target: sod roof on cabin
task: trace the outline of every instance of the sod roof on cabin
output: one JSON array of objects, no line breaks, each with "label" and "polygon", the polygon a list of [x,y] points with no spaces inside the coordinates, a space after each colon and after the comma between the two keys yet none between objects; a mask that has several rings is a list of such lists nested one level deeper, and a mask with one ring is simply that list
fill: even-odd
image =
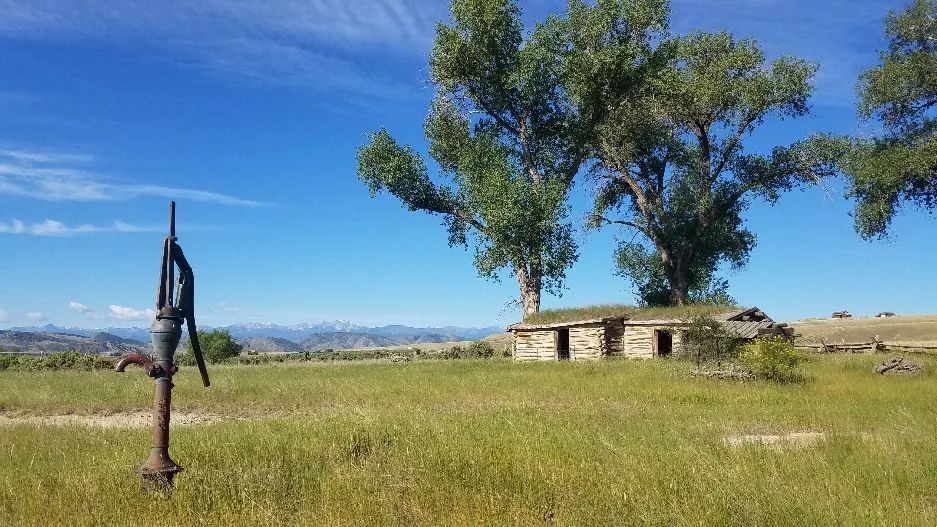
[{"label": "sod roof on cabin", "polygon": [[718,319],[723,319],[741,312],[744,308],[732,305],[721,305],[701,304],[684,306],[666,307],[639,307],[624,305],[599,305],[547,310],[525,317],[523,322],[508,327],[539,326],[568,323],[597,322],[605,319],[624,318],[634,321],[665,320],[689,320],[699,315],[706,315]]}]

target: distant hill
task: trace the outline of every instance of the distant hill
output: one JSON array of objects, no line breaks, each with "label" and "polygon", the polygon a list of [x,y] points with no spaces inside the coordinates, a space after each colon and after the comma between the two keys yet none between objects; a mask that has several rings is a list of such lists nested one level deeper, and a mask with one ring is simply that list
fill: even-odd
[{"label": "distant hill", "polygon": [[461,336],[453,335],[443,335],[430,333],[428,334],[422,334],[416,335],[407,339],[409,344],[430,343],[455,342],[455,341],[470,340]]},{"label": "distant hill", "polygon": [[5,351],[28,352],[42,352],[75,351],[92,354],[119,354],[145,351],[149,350],[149,346],[143,342],[124,338],[104,332],[89,336],[70,334],[0,330],[0,349]]},{"label": "distant hill", "polygon": [[500,327],[490,327],[478,328],[449,326],[443,327],[414,327],[399,325],[372,327],[361,326],[345,321],[338,320],[333,322],[324,322],[316,324],[300,324],[285,326],[274,324],[236,324],[225,328],[236,338],[248,338],[257,336],[281,338],[300,343],[315,335],[343,333],[354,334],[364,334],[389,337],[401,342],[409,342],[422,336],[431,335],[439,335],[447,341],[477,340],[505,330]]},{"label": "distant hill", "polygon": [[250,350],[265,353],[292,353],[304,351],[301,345],[287,339],[272,337],[259,337],[254,337],[237,339],[239,344],[243,345],[245,350]]},{"label": "distant hill", "polygon": [[937,343],[937,315],[905,315],[885,318],[859,317],[844,319],[807,319],[788,322],[794,329],[798,342],[803,344],[838,343],[855,343],[868,342],[874,339],[892,343]]},{"label": "distant hill", "polygon": [[407,343],[401,339],[396,339],[384,336],[365,333],[331,332],[329,333],[320,333],[312,335],[300,343],[303,350],[310,351],[318,351],[326,349],[356,349],[392,346]]},{"label": "distant hill", "polygon": [[132,340],[140,342],[149,342],[150,337],[148,328],[140,328],[136,327],[130,328],[112,327],[96,328],[63,327],[50,324],[42,326],[12,327],[12,331],[35,333],[56,334],[72,335],[92,338],[96,335],[104,333],[116,336],[120,338]]},{"label": "distant hill", "polygon": [[[337,320],[328,322],[281,325],[269,323],[255,323],[237,324],[221,328],[226,329],[247,349],[263,352],[293,352],[307,350],[365,348],[475,340],[504,332],[503,328],[493,326],[481,328],[448,326],[442,327],[413,327],[401,325],[392,325],[373,327],[361,326],[348,321]],[[44,326],[16,327],[9,332],[25,334],[17,337],[8,336],[6,344],[0,338],[0,348],[23,351],[44,351],[68,349],[76,349],[90,353],[108,353],[125,349],[135,351],[142,347],[146,350],[150,331],[146,328],[86,328],[64,327],[49,324]],[[219,329],[200,325],[201,330]],[[93,343],[99,335],[104,335],[99,342]],[[42,335],[42,337],[31,337],[27,335]]]}]

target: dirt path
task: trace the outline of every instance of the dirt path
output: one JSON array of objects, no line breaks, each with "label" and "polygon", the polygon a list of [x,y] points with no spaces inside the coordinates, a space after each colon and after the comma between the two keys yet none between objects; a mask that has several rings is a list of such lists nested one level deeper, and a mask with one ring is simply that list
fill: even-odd
[{"label": "dirt path", "polygon": [[[137,413],[121,413],[105,415],[78,415],[74,414],[45,416],[6,416],[0,415],[0,427],[21,424],[28,424],[50,426],[70,426],[74,425],[105,428],[130,428],[147,427],[152,424],[152,415],[146,411]],[[190,413],[173,412],[171,426],[182,426],[202,424],[219,421],[237,419],[213,415]]]},{"label": "dirt path", "polygon": [[788,434],[778,435],[743,435],[727,436],[723,438],[723,442],[727,445],[731,446],[756,445],[774,445],[779,446],[787,444],[792,445],[803,445],[816,443],[825,439],[827,434],[821,432],[793,432]]}]

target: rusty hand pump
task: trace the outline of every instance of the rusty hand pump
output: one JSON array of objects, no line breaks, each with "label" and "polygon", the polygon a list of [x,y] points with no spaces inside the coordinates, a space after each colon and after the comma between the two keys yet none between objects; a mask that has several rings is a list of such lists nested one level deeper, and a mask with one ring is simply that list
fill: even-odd
[{"label": "rusty hand pump", "polygon": [[[182,323],[186,324],[195,359],[205,388],[210,385],[209,379],[199,343],[194,315],[194,274],[180,247],[176,242],[175,229],[175,203],[170,201],[170,225],[169,234],[163,241],[161,270],[157,298],[157,316],[149,331],[154,351],[153,357],[137,353],[129,354],[122,357],[115,366],[116,371],[123,372],[128,365],[135,364],[142,366],[146,374],[155,379],[155,389],[153,415],[152,449],[148,459],[136,470],[150,489],[171,488],[174,476],[183,469],[171,459],[168,451],[172,379],[177,370],[174,356],[182,334]],[[174,288],[174,270],[179,268],[177,297],[173,298]]]}]

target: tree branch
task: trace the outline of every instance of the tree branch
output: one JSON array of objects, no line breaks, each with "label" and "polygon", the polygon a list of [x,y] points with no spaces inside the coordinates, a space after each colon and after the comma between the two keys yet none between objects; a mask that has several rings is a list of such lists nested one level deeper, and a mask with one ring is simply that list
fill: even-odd
[{"label": "tree branch", "polygon": [[517,127],[508,122],[505,118],[498,113],[494,111],[484,102],[479,98],[475,98],[474,102],[488,115],[493,118],[498,125],[515,136],[520,136],[520,132]]},{"label": "tree branch", "polygon": [[521,146],[525,166],[531,178],[535,185],[539,186],[542,180],[542,176],[537,170],[528,144],[526,130],[526,119],[522,116],[518,116],[521,118],[519,122],[519,134],[518,138]]},{"label": "tree branch", "polygon": [[617,224],[626,226],[631,227],[641,232],[646,235],[650,238],[650,235],[646,227],[641,226],[631,221],[619,220],[612,220],[604,217],[604,216],[600,216],[595,219],[601,224]]},{"label": "tree branch", "polygon": [[727,143],[720,161],[713,173],[713,180],[717,179],[721,174],[728,162],[732,154],[738,146],[747,129],[751,126],[763,110],[753,111],[744,119],[740,123],[734,135]]}]

